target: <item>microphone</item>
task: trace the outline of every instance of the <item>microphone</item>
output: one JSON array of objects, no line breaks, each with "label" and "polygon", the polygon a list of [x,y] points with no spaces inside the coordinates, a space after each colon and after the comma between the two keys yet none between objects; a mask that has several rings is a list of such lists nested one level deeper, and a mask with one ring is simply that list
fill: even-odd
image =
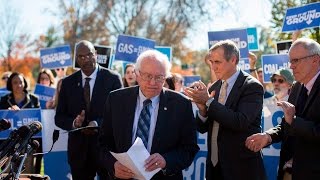
[{"label": "microphone", "polygon": [[6,141],[2,143],[0,147],[1,147],[0,159],[1,159],[6,156],[10,156],[16,153],[19,154],[25,147],[28,143],[29,139],[35,134],[36,134],[41,131],[42,127],[41,123],[37,121],[35,121],[31,123],[32,124],[22,126],[16,130],[12,131],[9,136],[9,137]]},{"label": "microphone", "polygon": [[0,132],[8,129],[11,127],[11,122],[5,119],[1,119],[0,122]]},{"label": "microphone", "polygon": [[17,148],[17,143],[16,146],[15,151],[13,157],[13,159],[17,158],[27,146],[32,136],[38,133],[42,130],[42,124],[38,121],[33,121],[32,123],[27,126],[28,127],[28,131],[26,131],[20,136],[22,137],[20,141],[18,142],[19,146]]}]

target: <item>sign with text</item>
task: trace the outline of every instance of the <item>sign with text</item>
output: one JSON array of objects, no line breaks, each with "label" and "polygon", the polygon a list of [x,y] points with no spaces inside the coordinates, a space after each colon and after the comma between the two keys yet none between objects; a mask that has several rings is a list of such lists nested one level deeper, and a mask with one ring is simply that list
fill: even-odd
[{"label": "sign with text", "polygon": [[36,84],[34,92],[34,94],[36,94],[39,98],[41,109],[46,109],[46,102],[52,99],[53,99],[53,97],[55,93],[56,89],[51,87],[45,86],[40,84]]},{"label": "sign with text", "polygon": [[138,56],[144,51],[150,49],[154,49],[155,45],[155,41],[150,39],[143,38],[131,36],[123,35],[119,35],[118,37],[115,54],[115,60],[126,61],[133,63],[135,63]]},{"label": "sign with text", "polygon": [[155,46],[155,49],[166,55],[167,55],[168,58],[171,63],[172,59],[172,47],[166,46]]},{"label": "sign with text", "polygon": [[288,54],[288,52],[291,46],[292,42],[292,40],[287,40],[285,41],[280,41],[275,44],[277,44],[276,48],[277,48],[276,50],[277,54]]},{"label": "sign with text", "polygon": [[284,68],[289,69],[290,65],[289,60],[289,56],[286,54],[273,54],[269,55],[262,55],[262,60],[261,60],[263,71],[263,79],[264,83],[270,83],[271,81],[270,79],[271,75],[279,69]]},{"label": "sign with text", "polygon": [[[284,114],[281,107],[277,106],[276,104],[277,100],[274,96],[269,98],[264,99],[263,104],[262,126],[262,132],[274,127],[280,123]],[[277,172],[279,161],[280,151],[281,147],[281,143],[275,143],[263,148],[263,159],[265,167],[266,172],[269,180],[276,180],[277,178]]]},{"label": "sign with text", "polygon": [[196,81],[200,81],[201,79],[202,78],[198,75],[193,75],[195,76],[183,76],[184,80],[184,86],[189,87],[192,83]]},{"label": "sign with text", "polygon": [[[14,129],[16,129],[24,125],[30,124],[30,123],[34,121],[38,121],[41,122],[41,112],[39,108],[35,108],[37,109],[22,109],[17,111],[11,110],[0,110],[0,117],[9,120],[11,123],[11,128],[10,128],[7,130],[1,132],[0,135],[0,139],[5,139],[9,136],[11,131]],[[41,137],[41,132],[33,136],[34,137]]]},{"label": "sign with text", "polygon": [[239,61],[238,66],[240,69],[250,74],[250,69],[249,71],[250,67],[249,58],[241,58]]},{"label": "sign with text", "polygon": [[[96,49],[97,57],[97,63],[103,67],[108,68],[110,68],[111,61],[112,47],[108,46],[98,45],[94,45],[95,51]],[[80,68],[76,60],[76,56],[75,58],[76,53],[74,50],[74,69],[78,69]],[[76,49],[75,47],[74,49]],[[76,45],[75,46],[76,48]]]},{"label": "sign with text", "polygon": [[71,52],[70,45],[62,45],[64,46],[60,46],[52,48],[48,48],[40,49],[40,64],[42,68],[54,69],[56,68],[63,67],[72,66]]},{"label": "sign with text", "polygon": [[247,28],[248,42],[248,47],[250,51],[259,51],[259,41],[258,37],[257,28],[255,27],[250,27],[252,28]]},{"label": "sign with text", "polygon": [[232,40],[236,44],[240,51],[240,57],[243,58],[248,58],[248,51],[249,53],[248,46],[248,40],[247,29],[239,29],[237,30],[219,31],[208,32],[209,48],[213,45],[220,41],[230,39],[228,40]]},{"label": "sign with text", "polygon": [[318,3],[313,3],[305,5],[305,6],[290,8],[287,9],[285,17],[283,21],[283,23],[282,32],[286,32],[299,30],[308,28],[319,27],[320,21],[320,2],[316,2]]}]

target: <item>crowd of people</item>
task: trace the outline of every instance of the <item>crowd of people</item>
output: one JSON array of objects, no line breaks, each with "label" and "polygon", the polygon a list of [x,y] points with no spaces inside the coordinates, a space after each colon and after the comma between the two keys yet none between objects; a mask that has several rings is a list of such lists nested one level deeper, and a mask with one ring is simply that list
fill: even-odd
[{"label": "crowd of people", "polygon": [[[97,173],[101,179],[128,179],[136,177],[133,171],[121,163],[111,155],[110,151],[117,153],[126,152],[139,136],[150,154],[144,165],[146,171],[161,169],[152,179],[182,179],[182,170],[190,165],[199,149],[196,132],[207,133],[208,156],[206,162],[206,179],[245,179],[262,180],[268,177],[264,168],[262,149],[273,143],[282,142],[278,172],[278,180],[292,176],[292,179],[320,179],[320,166],[316,165],[320,158],[318,151],[320,151],[319,130],[320,114],[316,109],[320,102],[320,45],[315,41],[304,37],[294,41],[289,51],[290,69],[279,69],[270,76],[272,91],[267,90],[262,78],[262,68],[256,69],[257,58],[253,53],[249,53],[250,74],[239,69],[238,65],[240,57],[239,50],[235,43],[229,40],[221,41],[212,46],[204,59],[210,70],[211,82],[207,85],[200,81],[196,81],[189,87],[184,87],[183,77],[179,74],[170,72],[171,65],[165,55],[156,50],[148,50],[139,55],[135,64],[127,64],[124,69],[124,75],[121,79],[119,74],[97,64],[97,55],[92,43],[85,40],[78,42],[75,49],[75,59],[81,69],[66,77],[66,68],[55,69],[56,78],[50,69],[43,69],[38,73],[37,84],[56,88],[54,97],[46,103],[46,109],[56,109],[55,124],[66,131],[88,126],[96,128],[83,129],[69,134],[68,145],[68,159],[73,179],[80,180],[93,180]],[[22,73],[14,72],[7,72],[2,74],[2,80],[6,82],[6,87],[9,93],[1,97],[0,109],[17,110],[27,108],[39,108],[39,98],[28,91],[28,84]],[[280,124],[264,132],[261,128],[261,118],[264,105],[272,105],[285,113]],[[36,156],[27,166],[26,173],[40,173],[41,156]]]}]

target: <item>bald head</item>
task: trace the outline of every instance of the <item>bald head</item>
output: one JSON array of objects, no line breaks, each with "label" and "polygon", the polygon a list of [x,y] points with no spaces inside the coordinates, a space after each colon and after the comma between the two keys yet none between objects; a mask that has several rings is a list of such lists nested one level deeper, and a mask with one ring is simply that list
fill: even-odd
[{"label": "bald head", "polygon": [[97,57],[96,55],[96,51],[92,43],[86,40],[83,40],[76,44],[76,60],[81,69],[81,70],[86,76],[90,76],[94,71],[96,67],[96,61]]}]

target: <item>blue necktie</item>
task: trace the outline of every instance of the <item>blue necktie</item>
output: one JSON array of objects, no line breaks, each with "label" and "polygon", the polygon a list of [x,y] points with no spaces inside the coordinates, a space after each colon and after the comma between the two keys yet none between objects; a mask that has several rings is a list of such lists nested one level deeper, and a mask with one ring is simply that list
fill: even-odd
[{"label": "blue necktie", "polygon": [[135,133],[138,135],[136,136],[141,138],[145,146],[146,147],[147,147],[148,141],[149,132],[151,116],[149,108],[150,104],[151,106],[152,101],[150,99],[146,99],[143,103],[143,107],[140,114],[138,122],[137,132]]}]

